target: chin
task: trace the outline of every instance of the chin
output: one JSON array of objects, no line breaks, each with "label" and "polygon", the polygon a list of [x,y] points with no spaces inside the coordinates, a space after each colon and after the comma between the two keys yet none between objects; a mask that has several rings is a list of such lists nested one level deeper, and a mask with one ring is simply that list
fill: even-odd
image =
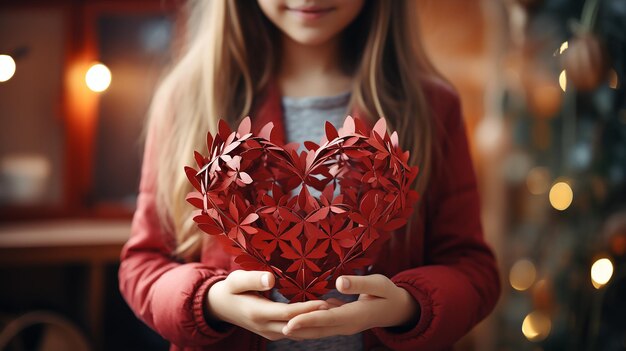
[{"label": "chin", "polygon": [[332,33],[324,33],[314,32],[310,30],[303,30],[301,31],[297,31],[285,33],[290,39],[302,45],[311,46],[316,46],[321,45],[329,41],[332,37]]}]

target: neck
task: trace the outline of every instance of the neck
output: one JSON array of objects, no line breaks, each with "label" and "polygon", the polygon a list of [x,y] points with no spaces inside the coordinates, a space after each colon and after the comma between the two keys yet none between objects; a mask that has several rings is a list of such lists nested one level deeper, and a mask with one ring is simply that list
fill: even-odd
[{"label": "neck", "polygon": [[339,37],[319,45],[302,45],[283,34],[282,43],[282,58],[279,79],[281,89],[284,95],[295,96],[325,95],[343,92],[350,88],[350,79],[341,70],[339,62]]}]

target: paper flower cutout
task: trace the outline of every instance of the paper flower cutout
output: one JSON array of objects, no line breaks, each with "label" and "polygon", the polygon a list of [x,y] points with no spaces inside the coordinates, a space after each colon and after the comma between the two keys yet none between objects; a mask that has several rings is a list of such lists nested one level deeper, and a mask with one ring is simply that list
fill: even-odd
[{"label": "paper flower cutout", "polygon": [[232,131],[224,121],[220,121],[216,136],[207,135],[207,156],[195,152],[197,168],[185,167],[185,173],[196,190],[187,195],[187,201],[197,208],[193,219],[201,230],[217,239],[244,269],[269,271],[275,275],[279,291],[292,302],[316,299],[329,291],[337,277],[371,265],[379,248],[390,236],[393,231],[405,225],[418,198],[411,185],[418,173],[417,167],[408,165],[409,153],[400,149],[396,132],[388,134],[385,120],[381,118],[369,132],[363,123],[348,116],[339,131],[327,122],[325,128],[326,136],[319,145],[308,141],[303,144],[308,150],[297,153],[299,145],[293,143],[284,145],[278,143],[271,123],[265,125],[257,135],[251,134],[251,122],[248,117],[243,120],[236,131]]}]

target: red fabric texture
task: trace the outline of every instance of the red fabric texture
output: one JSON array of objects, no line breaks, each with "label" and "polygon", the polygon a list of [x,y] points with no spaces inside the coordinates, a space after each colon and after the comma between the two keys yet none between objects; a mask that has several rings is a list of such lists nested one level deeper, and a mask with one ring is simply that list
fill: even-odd
[{"label": "red fabric texture", "polygon": [[[419,322],[410,330],[399,332],[395,330],[377,328],[363,332],[366,350],[379,347],[396,350],[447,350],[494,308],[500,293],[500,282],[493,253],[484,241],[480,219],[480,205],[475,176],[469,152],[458,95],[443,84],[425,83],[425,96],[430,105],[436,131],[434,139],[439,152],[435,154],[430,181],[408,236],[402,233],[388,243],[371,272],[384,274],[414,297],[421,307]],[[172,344],[171,350],[265,350],[266,340],[237,326],[217,331],[207,324],[203,314],[203,302],[210,287],[237,267],[218,244],[203,248],[200,262],[184,263],[172,258],[172,234],[163,230],[159,223],[155,199],[154,138],[152,130],[147,137],[137,209],[133,220],[131,237],[123,249],[119,273],[120,289],[127,302],[138,317]],[[279,89],[271,84],[251,114],[255,128],[272,121],[284,136]],[[359,111],[352,111],[354,117],[359,118]]]}]

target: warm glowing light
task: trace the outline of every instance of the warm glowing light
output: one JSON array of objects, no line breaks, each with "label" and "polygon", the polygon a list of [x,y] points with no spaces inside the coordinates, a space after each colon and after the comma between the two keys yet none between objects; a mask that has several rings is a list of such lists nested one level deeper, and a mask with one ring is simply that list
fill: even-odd
[{"label": "warm glowing light", "polygon": [[559,54],[561,54],[566,50],[568,49],[568,41],[566,41],[562,43],[559,49]]},{"label": "warm glowing light", "polygon": [[567,209],[571,204],[573,200],[573,192],[569,184],[565,182],[558,182],[552,186],[549,195],[549,199],[552,206],[556,209],[562,211]]},{"label": "warm glowing light", "polygon": [[476,138],[479,149],[485,153],[497,151],[504,140],[505,134],[505,128],[504,123],[501,118],[494,116],[485,116],[479,123],[476,129]]},{"label": "warm glowing light", "polygon": [[564,93],[565,92],[567,87],[567,80],[566,71],[564,70],[560,73],[559,78],[559,84]]},{"label": "warm glowing light", "polygon": [[533,284],[536,278],[536,269],[534,264],[530,261],[526,259],[523,259],[516,262],[511,268],[509,278],[511,286],[515,289],[519,291],[523,291],[529,289]]},{"label": "warm glowing light", "polygon": [[527,339],[531,341],[541,341],[545,339],[549,334],[551,330],[551,322],[549,318],[541,312],[536,311],[532,312],[526,316],[522,324],[522,332]]},{"label": "warm glowing light", "polygon": [[617,72],[613,69],[612,68],[609,72],[609,87],[613,89],[617,89],[619,85],[619,82]]},{"label": "warm glowing light", "polygon": [[593,286],[598,289],[607,284],[611,278],[613,274],[613,264],[609,259],[605,258],[601,258],[594,262],[591,268],[591,278]]},{"label": "warm glowing light", "polygon": [[526,181],[529,192],[534,195],[540,195],[545,193],[548,191],[550,184],[550,173],[548,169],[544,167],[535,167],[529,171]]},{"label": "warm glowing light", "polygon": [[11,56],[7,55],[0,55],[0,82],[5,82],[12,78],[16,70],[16,65],[14,60]]},{"label": "warm glowing light", "polygon": [[110,70],[106,66],[102,64],[98,63],[93,65],[87,72],[85,78],[86,83],[89,89],[95,92],[102,92],[106,90],[109,86],[112,79]]}]

